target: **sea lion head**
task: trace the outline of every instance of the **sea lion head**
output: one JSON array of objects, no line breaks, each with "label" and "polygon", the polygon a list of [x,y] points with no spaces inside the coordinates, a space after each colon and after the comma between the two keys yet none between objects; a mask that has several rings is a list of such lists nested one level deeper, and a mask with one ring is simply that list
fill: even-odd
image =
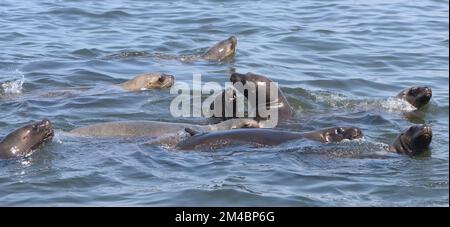
[{"label": "sea lion head", "polygon": [[232,73],[230,77],[230,81],[233,83],[241,82],[242,83],[245,85],[248,82],[252,82],[256,84],[259,83],[267,83],[274,82],[265,76],[249,72],[249,73],[244,74],[238,73]]},{"label": "sea lion head", "polygon": [[231,37],[225,40],[221,41],[213,46],[206,52],[202,55],[202,58],[208,60],[222,60],[235,54],[237,45],[237,39],[235,36],[231,36]]},{"label": "sea lion head", "polygon": [[[294,110],[291,106],[281,90],[275,82],[265,76],[252,73],[241,74],[239,73],[234,73],[230,76],[230,80],[233,84],[235,89],[246,97],[248,102],[252,105],[256,114],[256,118],[262,120],[270,120],[272,127],[280,121],[284,121],[291,118],[294,114]],[[276,110],[278,111],[278,115],[276,118],[272,118],[272,113],[262,112],[261,107],[271,111]],[[244,91],[239,86],[242,83]],[[261,92],[265,90],[265,94]],[[264,94],[266,96],[264,101]]]},{"label": "sea lion head", "polygon": [[173,85],[175,80],[173,75],[170,75],[162,73],[150,73],[146,74],[142,74],[135,77],[131,80],[123,84],[127,84],[126,87],[130,90],[142,90],[160,88],[169,88]]},{"label": "sea lion head", "polygon": [[423,124],[416,124],[418,125],[413,125],[408,128],[398,135],[390,147],[390,150],[402,154],[408,154],[406,155],[414,156],[422,154],[429,149],[429,146],[432,140],[432,130],[431,125]]},{"label": "sea lion head", "polygon": [[348,140],[352,140],[362,138],[363,136],[362,130],[356,127],[334,127],[332,128],[328,128],[321,131],[320,132],[321,139],[326,143],[339,142],[346,139]]},{"label": "sea lion head", "polygon": [[0,142],[0,157],[3,158],[11,158],[11,157],[27,155],[29,152],[34,150],[38,148],[44,143],[52,139],[54,135],[53,128],[51,122],[47,119],[45,119],[40,122],[29,124],[23,127],[18,129],[6,136],[2,142]]},{"label": "sea lion head", "polygon": [[[242,73],[233,73],[230,77],[230,81],[234,84],[239,83],[243,83],[241,84],[246,85],[248,83],[253,83],[255,89],[249,89],[248,92],[256,94],[257,89],[260,89],[257,87],[261,87],[266,89],[266,102],[267,104],[277,100],[271,100],[272,96],[271,94],[270,96],[270,89],[271,83],[273,83],[274,82],[265,76],[252,73],[240,74]],[[249,98],[248,97],[248,93],[244,92],[245,97]],[[275,86],[277,85],[271,84]]]},{"label": "sea lion head", "polygon": [[400,92],[398,95],[399,98],[403,99],[418,109],[419,109],[428,104],[432,96],[432,89],[428,87],[410,87]]}]

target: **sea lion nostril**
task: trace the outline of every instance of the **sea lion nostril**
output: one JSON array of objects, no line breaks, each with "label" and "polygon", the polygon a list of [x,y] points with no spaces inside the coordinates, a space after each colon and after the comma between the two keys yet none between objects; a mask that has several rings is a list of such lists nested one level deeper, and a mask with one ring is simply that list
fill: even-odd
[{"label": "sea lion nostril", "polygon": [[432,133],[432,129],[430,125],[425,125],[423,130],[424,130],[425,133],[430,134]]}]

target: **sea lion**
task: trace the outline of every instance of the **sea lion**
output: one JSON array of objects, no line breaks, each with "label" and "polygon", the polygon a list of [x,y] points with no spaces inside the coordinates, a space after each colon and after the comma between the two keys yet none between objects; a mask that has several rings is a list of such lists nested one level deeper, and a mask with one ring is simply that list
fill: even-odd
[{"label": "sea lion", "polygon": [[[257,108],[261,106],[270,109],[278,109],[278,122],[282,122],[287,120],[293,117],[294,113],[293,109],[286,98],[281,90],[277,85],[273,84],[273,81],[265,76],[256,74],[250,72],[245,74],[234,73],[230,76],[230,80],[233,84],[240,83],[245,86],[248,83],[253,83],[253,89],[249,89],[244,91],[244,95],[247,100],[250,94],[257,99],[255,104],[254,102],[255,100],[248,100],[253,108],[255,108],[256,120],[267,120],[267,118],[261,115]],[[214,117],[224,117],[225,103],[231,103],[234,108],[233,117],[236,117],[236,97],[235,93],[233,94],[233,90],[225,90],[215,98],[218,99],[222,99],[222,116],[218,116],[217,112],[215,112]],[[266,89],[266,100],[259,100],[258,95],[258,88]],[[271,90],[278,90],[278,94],[276,98],[272,95],[270,95]],[[232,95],[226,96],[226,92],[227,93]],[[230,97],[230,99],[225,99],[225,97]],[[234,92],[240,92],[236,89]],[[269,86],[277,86],[273,88]]]},{"label": "sea lion", "polygon": [[144,73],[146,74],[141,74],[136,76],[132,79],[117,85],[124,89],[130,91],[137,91],[150,89],[161,88],[170,88],[174,83],[174,77],[175,76],[162,73]]},{"label": "sea lion", "polygon": [[213,150],[228,146],[248,144],[255,146],[272,146],[277,145],[291,141],[302,139],[305,139],[317,141],[325,143],[330,143],[339,142],[345,139],[351,140],[361,138],[363,137],[363,133],[359,128],[353,127],[336,127],[303,133],[270,129],[240,129],[206,133],[195,135],[184,140],[177,144],[174,148],[181,150]]},{"label": "sea lion", "polygon": [[146,57],[165,60],[178,60],[182,62],[188,63],[193,62],[198,60],[217,61],[221,61],[231,57],[235,54],[237,46],[237,40],[236,36],[232,36],[228,38],[217,43],[208,49],[205,53],[198,55],[188,55],[176,56],[168,54],[162,53],[151,53],[144,51],[123,51],[117,54],[112,54],[102,58],[108,60],[111,59],[117,59],[135,57]]},{"label": "sea lion", "polygon": [[389,147],[388,151],[411,156],[415,156],[420,155],[427,151],[432,140],[432,129],[430,125],[424,124],[416,124],[418,125],[413,125],[408,128],[398,135],[394,141]]},{"label": "sea lion", "polygon": [[45,119],[40,122],[27,125],[14,131],[5,137],[0,143],[0,159],[5,159],[22,156],[25,156],[29,154],[34,150],[40,147],[44,143],[51,140],[54,134],[52,124],[48,119]]},{"label": "sea lion", "polygon": [[67,133],[71,135],[87,137],[128,137],[126,138],[135,137],[160,137],[178,133],[186,128],[191,128],[197,131],[204,132],[224,130],[239,128],[252,128],[259,127],[258,122],[251,119],[230,119],[230,120],[211,125],[198,125],[183,123],[176,123],[152,121],[134,121],[112,122],[100,123],[74,129]]},{"label": "sea lion", "polygon": [[419,109],[423,107],[428,104],[432,96],[432,89],[428,87],[411,87],[403,90],[395,97],[405,100],[413,106]]},{"label": "sea lion", "polygon": [[[113,91],[118,87],[122,90],[131,91],[139,91],[153,89],[158,89],[169,88],[173,86],[175,79],[173,75],[165,74],[163,73],[154,72],[150,73],[146,73],[138,75],[131,79],[122,83],[113,85]],[[75,96],[80,94],[97,95],[100,91],[102,94],[106,90],[111,90],[111,86],[101,87],[79,86],[81,87],[74,87],[58,89],[50,91],[42,91],[34,92],[24,95],[27,96],[36,96],[46,98],[66,98]],[[9,94],[8,98],[13,98],[19,95],[20,93],[15,94]]]},{"label": "sea lion", "polygon": [[237,39],[235,36],[231,36],[231,37],[225,40],[219,42],[210,48],[203,54],[200,57],[200,58],[211,61],[220,61],[225,59],[235,54],[237,46]]}]

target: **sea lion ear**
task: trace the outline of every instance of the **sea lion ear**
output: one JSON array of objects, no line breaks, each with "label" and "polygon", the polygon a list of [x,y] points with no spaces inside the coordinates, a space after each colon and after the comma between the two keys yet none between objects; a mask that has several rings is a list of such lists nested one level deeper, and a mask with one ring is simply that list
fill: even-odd
[{"label": "sea lion ear", "polygon": [[190,128],[185,128],[185,131],[191,135],[189,136],[194,136],[200,134],[200,132],[192,129]]}]

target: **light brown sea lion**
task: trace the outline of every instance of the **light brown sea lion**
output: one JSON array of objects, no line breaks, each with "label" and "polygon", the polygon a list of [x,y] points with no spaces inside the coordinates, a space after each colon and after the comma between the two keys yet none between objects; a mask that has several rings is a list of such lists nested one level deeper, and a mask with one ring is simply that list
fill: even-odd
[{"label": "light brown sea lion", "polygon": [[152,89],[169,88],[173,85],[175,80],[173,75],[170,75],[162,73],[144,73],[146,74],[141,74],[136,76],[132,79],[117,85],[124,89],[130,91],[136,91]]},{"label": "light brown sea lion", "polygon": [[[124,90],[129,91],[140,91],[152,89],[160,89],[169,88],[173,86],[175,79],[173,75],[156,72],[151,73],[146,73],[138,75],[131,79],[122,83],[113,86],[113,90],[117,87]],[[64,98],[76,96],[78,94],[97,94],[106,90],[110,90],[110,86],[98,88],[100,87],[81,86],[83,87],[76,87],[57,89],[50,91],[44,91],[32,92],[24,95],[27,96],[37,96],[45,98]],[[18,93],[16,94],[8,94],[7,98],[13,98],[23,94]]]},{"label": "light brown sea lion", "polygon": [[0,143],[0,159],[6,159],[16,157],[25,156],[29,154],[34,150],[40,147],[44,143],[52,139],[54,134],[51,122],[45,118],[43,121],[37,123],[29,124],[25,126],[14,131],[6,136]]}]

